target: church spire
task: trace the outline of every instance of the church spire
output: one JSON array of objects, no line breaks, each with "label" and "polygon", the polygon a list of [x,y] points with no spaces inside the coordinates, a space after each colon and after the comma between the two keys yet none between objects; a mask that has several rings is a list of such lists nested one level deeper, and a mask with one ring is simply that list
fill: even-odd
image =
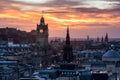
[{"label": "church spire", "polygon": [[104,40],[102,35],[101,42],[102,44],[104,41]]},{"label": "church spire", "polygon": [[106,33],[105,40],[105,42],[108,42],[108,33]]},{"label": "church spire", "polygon": [[70,44],[70,38],[69,31],[69,27],[67,27],[67,31],[66,38],[66,44]]},{"label": "church spire", "polygon": [[99,42],[99,37],[97,37],[97,42]]}]

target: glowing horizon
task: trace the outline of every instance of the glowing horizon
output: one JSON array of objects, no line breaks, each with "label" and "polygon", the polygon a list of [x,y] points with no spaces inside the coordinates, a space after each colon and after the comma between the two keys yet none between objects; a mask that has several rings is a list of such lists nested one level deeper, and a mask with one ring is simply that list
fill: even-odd
[{"label": "glowing horizon", "polygon": [[39,0],[1,0],[0,5],[1,12],[0,10],[0,28],[7,27],[13,27],[21,30],[30,31],[34,29],[35,30],[36,29],[36,25],[39,24],[41,16],[44,16],[45,22],[47,25],[48,23],[49,31],[49,37],[65,37],[66,33],[66,27],[69,26],[70,28],[70,34],[72,38],[86,38],[87,34],[88,35],[95,38],[95,37],[99,36],[100,37],[104,36],[106,32],[108,33],[111,38],[120,38],[120,32],[119,34],[120,28],[120,1],[118,0],[110,1],[112,0],[92,0],[94,1],[86,0],[44,0],[45,1]]}]

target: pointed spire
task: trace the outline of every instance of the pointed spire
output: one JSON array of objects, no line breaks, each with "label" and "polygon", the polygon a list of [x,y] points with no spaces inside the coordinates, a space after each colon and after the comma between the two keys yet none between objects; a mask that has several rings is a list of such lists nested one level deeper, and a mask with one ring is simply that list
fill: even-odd
[{"label": "pointed spire", "polygon": [[74,58],[73,53],[72,49],[73,50],[72,45],[70,45],[70,38],[69,31],[69,27],[67,27],[66,42],[66,44],[64,46],[63,50],[64,52],[63,57],[63,61],[68,62],[68,63],[72,62]]},{"label": "pointed spire", "polygon": [[69,27],[67,27],[67,31],[66,38],[66,44],[70,44],[70,38],[69,31]]},{"label": "pointed spire", "polygon": [[102,35],[101,42],[102,44],[104,41],[104,40]]},{"label": "pointed spire", "polygon": [[99,37],[97,37],[97,42],[99,42]]},{"label": "pointed spire", "polygon": [[105,42],[108,42],[108,33],[106,33],[105,40]]}]

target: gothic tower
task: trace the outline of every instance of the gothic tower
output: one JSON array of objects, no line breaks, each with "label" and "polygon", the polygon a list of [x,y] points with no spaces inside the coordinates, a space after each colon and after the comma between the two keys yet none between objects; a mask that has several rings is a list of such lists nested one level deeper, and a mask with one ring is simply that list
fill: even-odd
[{"label": "gothic tower", "polygon": [[73,61],[73,52],[72,51],[73,49],[70,43],[69,28],[67,28],[66,41],[66,42],[63,48],[63,53],[64,51],[63,56],[63,61],[65,62],[69,62]]},{"label": "gothic tower", "polygon": [[40,22],[40,24],[37,24],[37,30],[36,28],[37,32],[37,36],[36,40],[37,46],[38,44],[41,49],[42,49],[47,47],[48,45],[48,24],[45,24],[45,21],[43,16],[42,15]]},{"label": "gothic tower", "polygon": [[106,33],[105,39],[105,43],[108,43],[108,33]]}]

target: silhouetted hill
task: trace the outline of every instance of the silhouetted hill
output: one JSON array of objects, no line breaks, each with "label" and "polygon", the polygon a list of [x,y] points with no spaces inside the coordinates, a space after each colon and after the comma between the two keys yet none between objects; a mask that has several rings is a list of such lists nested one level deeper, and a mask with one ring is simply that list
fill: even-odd
[{"label": "silhouetted hill", "polygon": [[18,30],[15,28],[10,28],[6,27],[8,28],[0,28],[0,40],[6,41],[11,40],[13,40],[14,43],[26,43],[35,42],[35,34],[34,36],[35,31],[28,32],[24,31]]}]

